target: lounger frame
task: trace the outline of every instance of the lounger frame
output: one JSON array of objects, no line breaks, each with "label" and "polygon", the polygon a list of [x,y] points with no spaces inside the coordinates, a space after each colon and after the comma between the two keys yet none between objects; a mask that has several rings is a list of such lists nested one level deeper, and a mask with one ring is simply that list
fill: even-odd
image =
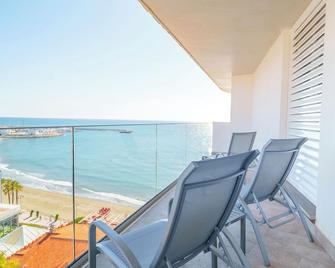
[{"label": "lounger frame", "polygon": [[[265,266],[270,266],[270,261],[265,244],[259,229],[260,225],[266,224],[269,228],[273,229],[293,221],[298,217],[301,221],[307,236],[310,242],[314,242],[312,234],[307,223],[306,217],[300,205],[296,202],[294,198],[285,188],[284,184],[292,169],[301,147],[308,139],[302,138],[298,140],[297,148],[290,150],[267,150],[273,142],[280,142],[280,140],[270,140],[264,147],[261,154],[258,169],[252,184],[251,185],[248,192],[245,193],[244,196],[239,198],[238,208],[245,213],[253,228],[257,241],[259,245]],[[259,180],[267,179],[258,176],[259,172],[263,168],[265,154],[288,154],[292,155],[290,160],[283,174],[282,178],[275,184],[270,192],[261,194],[261,196],[257,196],[254,191],[256,186],[259,187]],[[287,208],[287,211],[278,214],[274,216],[268,217],[265,210],[262,206],[262,202],[266,200],[274,201]],[[250,204],[256,204],[256,207],[259,213],[260,219],[256,219],[256,218],[248,206]],[[283,142],[288,141],[283,138]]]},{"label": "lounger frame", "polygon": [[[174,200],[171,205],[170,213],[162,236],[160,244],[151,263],[150,268],[157,267],[180,267],[196,256],[202,251],[211,252],[216,256],[226,262],[230,267],[244,267],[249,268],[250,266],[240,247],[234,241],[233,237],[224,226],[230,215],[235,205],[242,187],[246,171],[251,162],[256,158],[259,153],[258,150],[221,159],[215,159],[193,162],[185,169],[178,180]],[[100,252],[112,259],[113,263],[119,267],[132,267],[137,268],[141,267],[140,263],[125,242],[122,237],[101,221],[96,221],[91,224],[89,238],[89,262],[90,268],[96,268],[96,255]],[[185,238],[180,237],[177,233],[184,230],[185,226],[189,229],[194,227],[185,225],[185,219],[189,222],[188,213],[196,213],[197,209],[194,210],[190,204],[194,204],[190,200],[196,201],[203,206],[213,205],[212,211],[208,207],[209,215],[214,216],[210,224],[215,226],[214,229],[207,229],[206,225],[202,226],[206,229],[196,240],[192,236],[188,236],[191,242],[198,241],[190,248],[186,248],[179,243]],[[100,229],[108,238],[111,243],[107,246],[103,243],[96,243],[96,228]],[[215,199],[209,199],[207,203],[198,198],[198,193],[204,193],[207,191],[217,194]],[[240,261],[240,265],[235,263],[226,246],[223,237],[226,238]],[[225,200],[226,204],[216,203],[216,200]],[[195,214],[192,219],[196,218],[200,219],[202,216]],[[223,187],[223,194],[220,189],[223,185],[229,188]],[[234,171],[226,171],[226,166],[228,169]],[[173,253],[178,249],[178,254]],[[217,248],[217,241],[219,241],[219,245]],[[178,247],[182,247],[180,251]],[[209,237],[207,234],[209,230]]]}]

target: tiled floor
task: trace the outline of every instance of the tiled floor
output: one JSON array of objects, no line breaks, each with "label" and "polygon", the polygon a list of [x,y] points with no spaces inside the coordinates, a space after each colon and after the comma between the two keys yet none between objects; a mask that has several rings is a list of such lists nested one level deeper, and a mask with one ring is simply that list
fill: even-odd
[{"label": "tiled floor", "polygon": [[[304,230],[299,220],[296,219],[292,222],[272,230],[266,226],[262,226],[261,230],[267,246],[271,263],[271,267],[284,268],[316,268],[335,267],[335,263],[318,243],[310,243],[305,235]],[[132,230],[167,216],[168,202],[173,194],[172,190],[156,204],[145,213],[134,225],[128,228]],[[247,257],[252,267],[264,267],[258,246],[255,239],[251,226],[247,222]],[[210,254],[201,254],[183,267],[191,268],[211,267],[211,258]],[[278,205],[268,203],[264,205],[270,215],[276,213],[282,209]],[[228,227],[235,236],[237,241],[239,241],[239,224],[237,223]],[[102,268],[111,267],[107,260],[100,256],[98,258],[98,267]],[[219,261],[219,267],[226,267],[223,263]]]}]

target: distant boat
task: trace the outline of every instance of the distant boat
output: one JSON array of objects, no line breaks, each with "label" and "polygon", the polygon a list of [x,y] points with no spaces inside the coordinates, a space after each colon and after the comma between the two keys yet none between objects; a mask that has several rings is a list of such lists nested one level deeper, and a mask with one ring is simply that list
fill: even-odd
[{"label": "distant boat", "polygon": [[118,132],[124,134],[129,134],[133,132],[130,130],[125,130],[127,129],[124,130],[122,129]]}]

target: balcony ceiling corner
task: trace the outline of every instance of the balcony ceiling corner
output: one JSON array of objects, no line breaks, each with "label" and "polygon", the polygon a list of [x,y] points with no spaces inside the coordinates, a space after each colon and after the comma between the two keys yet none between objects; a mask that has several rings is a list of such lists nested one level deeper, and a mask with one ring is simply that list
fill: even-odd
[{"label": "balcony ceiling corner", "polygon": [[187,52],[221,90],[230,91],[230,76],[253,73],[271,46],[282,30],[291,27],[311,1],[311,0],[231,0],[175,0],[171,1],[161,0],[138,0],[145,8]]}]

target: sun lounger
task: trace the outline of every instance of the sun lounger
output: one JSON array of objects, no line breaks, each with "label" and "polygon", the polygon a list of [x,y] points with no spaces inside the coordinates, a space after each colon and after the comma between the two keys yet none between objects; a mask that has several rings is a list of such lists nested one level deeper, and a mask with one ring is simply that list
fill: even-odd
[{"label": "sun lounger", "polygon": [[[90,227],[89,238],[89,258],[90,268],[96,268],[96,255],[99,253],[105,255],[115,267],[145,268],[150,267],[178,267],[186,263],[204,250],[214,254],[232,267],[236,267],[227,249],[227,238],[238,257],[243,267],[251,267],[242,251],[233,240],[232,236],[224,226],[235,204],[241,189],[246,171],[249,165],[259,153],[254,151],[246,153],[223,158],[192,162],[183,172],[178,179],[173,203],[168,218],[158,221],[139,229],[120,235],[113,230],[105,223],[101,221],[93,222]],[[96,228],[105,233],[108,238],[96,244]],[[220,247],[215,247],[217,240],[220,240]]]},{"label": "sun lounger", "polygon": [[[217,153],[212,156],[210,158],[217,158],[243,153],[251,151],[253,146],[256,135],[256,132],[233,132],[232,135],[229,147],[228,152]],[[209,158],[207,156],[203,156],[202,160]]]},{"label": "sun lounger", "polygon": [[[259,163],[254,178],[248,183],[244,185],[241,194],[239,201],[239,209],[245,213],[253,228],[266,266],[270,266],[270,262],[264,242],[259,229],[259,225],[267,224],[272,229],[292,221],[298,215],[302,223],[308,237],[311,242],[313,242],[313,238],[306,221],[306,217],[303,213],[299,205],[291,195],[287,191],[284,184],[294,164],[300,149],[307,139],[303,138],[287,139],[270,140],[264,147],[261,153]],[[275,201],[287,208],[287,211],[278,215],[270,217],[267,216],[262,206],[262,202],[266,200]],[[260,213],[261,219],[257,220],[248,205],[256,204]]]}]

